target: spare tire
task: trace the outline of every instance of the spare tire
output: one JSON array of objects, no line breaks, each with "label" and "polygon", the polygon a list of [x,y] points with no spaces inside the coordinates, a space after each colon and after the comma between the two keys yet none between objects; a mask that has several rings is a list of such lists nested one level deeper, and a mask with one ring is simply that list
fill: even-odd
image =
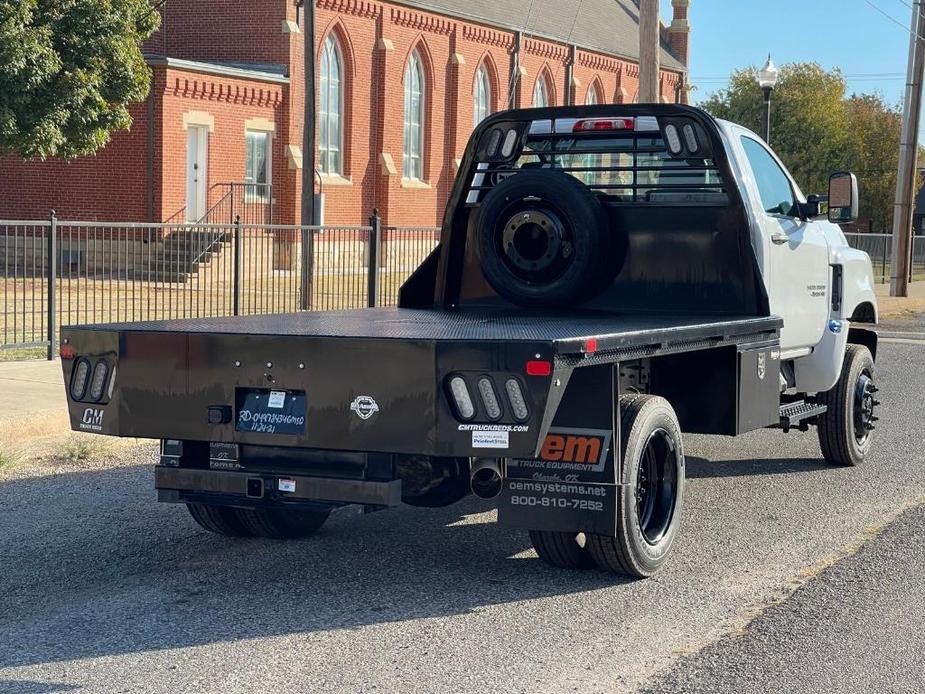
[{"label": "spare tire", "polygon": [[498,183],[486,196],[482,204],[477,224],[477,250],[484,276],[494,290],[509,301],[524,306],[568,305],[586,301],[604,289],[618,269],[620,259],[613,257],[616,244],[612,243],[607,218],[600,202],[593,192],[573,176],[554,170],[531,170],[521,172]]}]

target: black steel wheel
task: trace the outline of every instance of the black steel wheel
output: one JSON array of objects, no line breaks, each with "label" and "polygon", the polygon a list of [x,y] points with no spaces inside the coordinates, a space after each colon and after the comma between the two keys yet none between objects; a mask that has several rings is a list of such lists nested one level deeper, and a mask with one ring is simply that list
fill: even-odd
[{"label": "black steel wheel", "polygon": [[680,428],[673,408],[664,398],[646,395],[629,395],[621,398],[621,442],[628,483],[619,489],[617,501],[616,537],[595,534],[589,537],[589,551],[600,569],[639,578],[650,577],[665,563],[680,529],[685,481],[685,462]]},{"label": "black steel wheel", "polygon": [[307,537],[315,533],[326,521],[330,514],[330,509],[307,510],[303,509],[295,510],[275,508],[258,508],[254,509],[236,509],[238,518],[244,527],[254,536],[275,539],[297,539]]},{"label": "black steel wheel", "polygon": [[879,403],[875,396],[878,390],[874,378],[874,363],[872,355],[866,346],[849,344],[846,349],[840,379],[831,390],[819,394],[818,400],[827,406],[827,411],[818,418],[818,434],[823,456],[829,463],[842,466],[854,466],[862,463],[871,448],[873,431],[878,417],[874,414]]},{"label": "black steel wheel", "polygon": [[516,304],[527,306],[569,305],[583,302],[601,291],[615,275],[621,263],[606,215],[600,202],[593,192],[573,176],[554,170],[530,170],[521,172],[498,183],[486,196],[479,210],[477,250],[485,278],[498,294]]},{"label": "black steel wheel", "polygon": [[594,567],[595,563],[588,548],[588,536],[584,533],[577,533],[530,530],[529,534],[532,544],[540,559],[553,567],[569,569],[588,569]]},{"label": "black steel wheel", "polygon": [[209,532],[229,537],[238,537],[250,535],[233,508],[197,503],[188,503],[186,505],[189,512],[198,525]]}]

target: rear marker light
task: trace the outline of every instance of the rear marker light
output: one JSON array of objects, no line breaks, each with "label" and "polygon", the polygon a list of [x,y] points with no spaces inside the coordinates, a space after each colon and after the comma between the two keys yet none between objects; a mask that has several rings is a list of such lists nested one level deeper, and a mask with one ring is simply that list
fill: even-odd
[{"label": "rear marker light", "polygon": [[665,127],[665,134],[670,152],[675,155],[679,154],[682,150],[682,146],[677,128],[674,124],[670,124]]},{"label": "rear marker light", "polygon": [[699,149],[699,144],[693,127],[690,123],[683,126],[683,132],[688,151],[695,154]]},{"label": "rear marker light", "polygon": [[111,375],[109,379],[109,386],[107,390],[107,400],[111,400],[113,395],[114,387],[116,379],[117,367],[114,366],[112,370]]},{"label": "rear marker light", "polygon": [[518,136],[518,131],[513,128],[508,130],[505,136],[501,150],[501,155],[505,158],[510,158],[514,151]]},{"label": "rear marker light", "polygon": [[530,376],[550,376],[552,372],[552,365],[549,361],[534,360],[526,362],[526,374]]},{"label": "rear marker light", "polygon": [[59,355],[61,359],[66,360],[70,360],[76,358],[76,349],[70,344],[65,343],[60,346],[59,351]]},{"label": "rear marker light", "polygon": [[582,351],[587,354],[592,354],[596,352],[598,348],[598,343],[596,338],[590,338],[585,340],[583,344]]},{"label": "rear marker light", "polygon": [[90,373],[90,363],[85,359],[80,359],[75,366],[70,389],[71,395],[74,400],[81,400],[84,396],[86,392]]},{"label": "rear marker light", "polygon": [[107,377],[109,373],[109,369],[107,364],[104,360],[100,360],[95,365],[91,382],[89,396],[91,400],[98,401],[102,399],[105,389]]},{"label": "rear marker light", "polygon": [[475,414],[475,408],[465,380],[460,376],[454,376],[449,383],[450,390],[458,413],[461,418],[465,420],[469,420],[473,418]]},{"label": "rear marker light", "polygon": [[489,135],[489,141],[486,150],[487,157],[491,158],[495,156],[501,143],[502,133],[500,129],[494,128]]},{"label": "rear marker light", "polygon": [[522,421],[527,420],[529,413],[527,406],[520,384],[515,378],[509,378],[505,384],[505,389],[514,415],[517,420]]},{"label": "rear marker light", "polygon": [[573,127],[573,132],[613,131],[635,130],[635,118],[603,118],[601,119],[587,119],[577,121]]},{"label": "rear marker light", "polygon": [[497,398],[492,381],[487,377],[481,377],[478,382],[478,388],[485,411],[489,419],[496,420],[500,418],[502,414],[502,410]]}]

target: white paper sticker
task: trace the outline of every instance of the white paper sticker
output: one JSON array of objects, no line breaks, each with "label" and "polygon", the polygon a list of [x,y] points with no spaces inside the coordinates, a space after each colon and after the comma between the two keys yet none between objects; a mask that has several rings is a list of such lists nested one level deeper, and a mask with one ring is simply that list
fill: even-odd
[{"label": "white paper sticker", "polygon": [[476,430],[472,432],[472,448],[488,448],[507,449],[509,446],[509,431]]},{"label": "white paper sticker", "polygon": [[282,409],[285,404],[286,393],[282,391],[271,391],[269,396],[267,408]]},{"label": "white paper sticker", "polygon": [[287,479],[279,479],[278,483],[278,487],[279,491],[284,492],[295,492],[296,488],[296,484],[295,480]]}]

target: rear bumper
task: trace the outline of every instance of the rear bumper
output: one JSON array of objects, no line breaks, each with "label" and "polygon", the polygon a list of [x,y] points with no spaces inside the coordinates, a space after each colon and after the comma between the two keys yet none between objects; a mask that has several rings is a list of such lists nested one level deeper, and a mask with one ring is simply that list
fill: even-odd
[{"label": "rear bumper", "polygon": [[201,469],[187,469],[158,466],[155,470],[155,486],[158,491],[160,501],[177,502],[200,500],[206,495],[219,496],[224,504],[233,505],[239,500],[244,507],[261,503],[328,502],[339,504],[358,504],[383,507],[393,507],[401,504],[401,480],[376,481],[307,477],[271,472],[250,473]]}]

